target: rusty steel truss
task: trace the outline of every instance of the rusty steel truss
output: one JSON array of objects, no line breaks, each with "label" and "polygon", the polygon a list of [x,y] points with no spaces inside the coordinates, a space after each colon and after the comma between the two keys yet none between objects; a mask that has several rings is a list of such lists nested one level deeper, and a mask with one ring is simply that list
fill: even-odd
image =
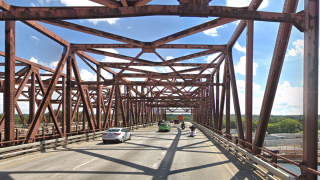
[{"label": "rusty steel truss", "polygon": [[[298,0],[285,0],[282,13],[257,11],[263,0],[253,0],[247,8],[240,8],[208,5],[211,0],[178,0],[181,5],[146,5],[153,0],[90,0],[105,6],[93,7],[24,7],[12,6],[2,0],[0,0],[0,19],[5,22],[5,52],[0,52],[0,55],[5,57],[5,63],[0,64],[5,67],[5,72],[1,72],[1,90],[4,94],[4,114],[0,120],[1,138],[1,146],[7,146],[36,141],[38,137],[38,132],[41,122],[51,122],[55,125],[51,135],[46,138],[62,137],[74,134],[100,131],[112,126],[127,126],[151,123],[166,118],[166,110],[172,111],[176,108],[192,109],[194,121],[213,128],[216,132],[221,132],[224,108],[226,113],[226,134],[230,137],[230,92],[232,95],[240,145],[255,154],[260,154],[264,140],[290,36],[292,25],[304,34],[304,72],[303,115],[303,160],[301,164],[301,179],[316,179],[316,174],[312,170],[317,170],[318,84],[318,66],[319,0],[305,0],[304,11],[296,12]],[[150,42],[144,42],[65,21],[65,19],[82,19],[148,16],[162,15],[187,17],[217,17],[216,19]],[[253,34],[254,20],[280,23],[260,115],[256,136],[254,142],[252,135]],[[56,69],[51,69],[15,56],[15,21],[20,21],[60,44],[64,49]],[[247,40],[246,53],[245,132],[242,122],[232,54],[232,47],[246,27]],[[241,20],[229,41],[221,45],[209,44],[168,44],[172,41],[232,22]],[[37,21],[121,42],[117,44],[72,44],[38,23]],[[157,49],[200,49],[200,52],[168,60],[157,53]],[[80,76],[77,61],[82,61],[97,74],[97,81],[83,81]],[[141,49],[140,53],[133,57],[102,51],[98,48],[132,48]],[[15,129],[15,111],[16,109],[24,124],[30,124],[26,135],[21,139]],[[127,63],[100,62],[89,56],[86,52],[127,60]],[[190,59],[210,55],[216,53],[220,53],[215,59],[208,63],[177,63]],[[138,66],[158,66],[171,68],[172,72],[166,73],[153,72],[139,69]],[[25,120],[18,104],[19,100],[29,102],[29,123]],[[156,62],[139,58],[143,53],[154,53],[163,62]],[[101,71],[106,71],[114,76],[111,80],[101,75]],[[73,129],[73,122],[82,122],[81,129]],[[146,78],[145,81],[130,81],[126,78]],[[63,114],[61,124],[57,119],[60,110]],[[174,66],[183,66],[188,68],[182,70],[176,70]],[[54,111],[52,104],[58,104],[58,110]],[[22,70],[14,71],[16,66],[22,66]],[[50,115],[48,120],[44,114],[48,110]],[[52,98],[53,93],[59,94],[58,98]],[[66,65],[66,74],[61,72]],[[79,108],[83,109],[79,118]],[[225,62],[224,69],[219,67]],[[40,73],[41,69],[48,73]],[[224,81],[219,81],[221,75]],[[210,69],[210,73],[203,73]],[[125,73],[129,71],[137,73]]]}]

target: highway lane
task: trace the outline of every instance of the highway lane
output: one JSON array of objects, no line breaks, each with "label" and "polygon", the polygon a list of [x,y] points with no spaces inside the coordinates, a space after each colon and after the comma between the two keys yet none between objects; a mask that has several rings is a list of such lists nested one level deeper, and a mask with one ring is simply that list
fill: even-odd
[{"label": "highway lane", "polygon": [[45,152],[40,152],[7,159],[0,160],[0,180],[15,179],[22,179],[26,180],[37,179],[114,179],[129,180],[173,179],[232,179],[236,180],[251,179],[259,179],[255,176],[254,178],[251,172],[243,167],[229,156],[224,154],[209,140],[198,130],[196,137],[189,137],[189,129],[181,130],[179,126],[171,124],[171,132],[158,132],[156,125],[132,131],[132,139],[123,143],[117,143],[103,144],[100,138],[90,142],[86,142],[59,148]]}]

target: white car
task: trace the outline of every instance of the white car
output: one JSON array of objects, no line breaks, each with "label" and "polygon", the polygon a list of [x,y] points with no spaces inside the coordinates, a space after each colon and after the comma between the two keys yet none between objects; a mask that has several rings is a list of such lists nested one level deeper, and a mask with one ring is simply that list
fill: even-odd
[{"label": "white car", "polygon": [[102,139],[105,144],[109,141],[118,141],[122,143],[126,140],[130,140],[131,139],[131,135],[130,131],[124,128],[111,128],[107,130],[103,133]]}]

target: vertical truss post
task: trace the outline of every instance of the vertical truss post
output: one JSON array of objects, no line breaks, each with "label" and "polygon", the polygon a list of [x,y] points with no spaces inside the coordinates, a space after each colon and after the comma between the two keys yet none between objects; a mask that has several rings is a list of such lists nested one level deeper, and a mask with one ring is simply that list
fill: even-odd
[{"label": "vertical truss post", "polygon": [[242,122],[240,108],[238,95],[236,82],[234,68],[232,56],[232,51],[228,51],[229,67],[230,68],[231,84],[233,100],[235,115],[237,126],[238,133],[238,137],[242,140],[244,140],[244,136]]},{"label": "vertical truss post", "polygon": [[[211,93],[212,95],[211,94],[212,107],[213,121],[214,122],[212,126],[210,127],[214,127],[216,125],[214,123],[216,122],[216,118],[215,105],[215,99],[214,86],[212,85]],[[211,82],[215,83],[214,82],[214,75],[212,75],[211,78]]]},{"label": "vertical truss post", "polygon": [[[252,144],[252,102],[253,94],[252,90],[253,78],[253,39],[254,21],[252,20],[248,20],[247,23],[247,32],[246,39],[247,37],[246,52],[246,77],[245,98],[245,141]],[[247,145],[247,149],[252,149],[251,145]]]},{"label": "vertical truss post", "polygon": [[36,99],[35,92],[36,91],[35,86],[36,81],[34,80],[36,79],[35,74],[36,73],[32,72],[31,77],[31,85],[29,89],[29,98],[30,96],[29,105],[29,122],[27,123],[31,124],[35,114],[35,107],[36,101],[35,103]]},{"label": "vertical truss post", "polygon": [[96,92],[97,96],[96,101],[96,113],[97,127],[95,128],[100,129],[101,129],[101,95],[102,91],[100,83],[101,81],[101,76],[100,78],[101,72],[101,68],[98,64],[97,67],[97,88]]},{"label": "vertical truss post", "polygon": [[[82,115],[83,129],[84,133],[85,132],[87,128],[86,129],[86,124],[87,110],[85,106],[83,105],[82,111]],[[83,102],[82,102],[83,104],[85,103]]]},{"label": "vertical truss post", "polygon": [[[303,159],[302,164],[312,169],[317,170],[317,156],[318,134],[318,82],[319,50],[318,51],[319,45],[319,0],[305,0],[305,6],[306,25],[304,33],[304,76],[303,99]],[[302,178],[310,180],[316,180],[318,175],[302,170]]]},{"label": "vertical truss post", "polygon": [[132,124],[132,120],[130,118],[130,98],[129,100],[130,95],[130,91],[129,86],[125,86],[126,88],[126,98],[127,96],[126,100],[127,104],[126,102],[126,110],[127,114],[126,112],[126,117],[128,124],[128,126],[131,126]]},{"label": "vertical truss post", "polygon": [[15,21],[5,21],[5,55],[6,53],[5,60],[5,80],[4,101],[5,124],[5,141],[13,141],[15,137]]},{"label": "vertical truss post", "polygon": [[220,107],[220,113],[219,111],[220,117],[219,115],[218,130],[220,131],[222,130],[223,114],[224,108],[225,96],[225,92],[226,76],[226,64],[224,67],[223,80],[223,84],[221,92]]},{"label": "vertical truss post", "polygon": [[62,107],[62,119],[61,124],[62,136],[65,136],[66,134],[66,117],[67,119],[66,115],[67,113],[66,110],[67,112],[66,103],[66,77],[64,76],[62,76],[62,95],[61,99]]},{"label": "vertical truss post", "polygon": [[[258,124],[254,141],[254,146],[261,147],[263,146],[264,138],[266,133],[269,120],[277,88],[282,68],[286,52],[287,47],[291,33],[292,25],[291,23],[280,23],[275,47],[270,68],[269,73],[262,104]],[[283,13],[293,13],[296,11],[298,0],[286,0],[283,9]],[[260,150],[256,148],[253,148],[254,153],[260,154]],[[305,46],[304,48],[309,48]]]},{"label": "vertical truss post", "polygon": [[209,117],[210,113],[209,115],[210,110],[209,105],[209,98],[208,100],[209,96],[209,87],[211,86],[207,86],[206,89],[206,125],[209,125],[210,124],[209,121],[210,118]]},{"label": "vertical truss post", "polygon": [[[145,115],[144,101],[141,101],[141,118],[142,124],[145,124],[145,118],[144,113]],[[145,95],[144,94],[144,86],[141,86],[141,94]]]},{"label": "vertical truss post", "polygon": [[[216,97],[216,111],[215,109],[216,114],[215,114],[216,116],[214,126],[216,130],[218,128],[219,114],[219,87],[220,89],[219,85],[216,85],[216,95],[215,93]],[[220,76],[219,78],[220,67],[217,67],[216,70],[216,83],[219,84],[219,80]]]},{"label": "vertical truss post", "polygon": [[[71,133],[72,131],[72,120],[73,122],[72,115],[72,99],[71,94],[72,90],[71,83],[71,75],[72,71],[71,66],[71,61],[69,58],[66,63],[66,69],[67,73],[66,82],[66,90],[65,94],[66,98],[66,107],[64,109],[66,112],[66,133]],[[74,111],[77,109],[78,109],[76,104]],[[78,99],[80,98],[78,95]],[[78,117],[79,119],[79,114]]]},{"label": "vertical truss post", "polygon": [[213,110],[213,104],[214,102],[212,100],[212,95],[213,97],[212,90],[213,92],[212,88],[213,90],[213,85],[210,85],[209,88],[209,94],[208,101],[210,101],[209,112],[209,125],[211,128],[213,124],[212,123],[213,117],[212,119],[213,112],[212,114]]},{"label": "vertical truss post", "polygon": [[[227,70],[225,75],[226,77],[226,82],[225,86],[226,90],[226,134],[229,135],[230,135],[230,76],[229,65],[229,61],[227,57],[225,60],[226,71]],[[226,136],[229,137],[231,136]]]},{"label": "vertical truss post", "polygon": [[119,89],[119,85],[115,85],[115,106],[114,110],[115,116],[115,126],[119,127],[119,113],[120,99],[119,94],[120,96]]}]

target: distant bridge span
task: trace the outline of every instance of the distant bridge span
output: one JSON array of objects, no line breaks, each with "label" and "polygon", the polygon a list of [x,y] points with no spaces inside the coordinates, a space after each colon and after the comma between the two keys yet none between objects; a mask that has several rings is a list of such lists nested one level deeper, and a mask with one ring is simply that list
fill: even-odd
[{"label": "distant bridge span", "polygon": [[[226,111],[226,137],[231,141],[230,130],[230,88],[232,95],[238,132],[237,147],[241,147],[256,156],[263,159],[260,155],[266,132],[292,27],[296,28],[304,34],[304,54],[303,133],[303,159],[300,164],[296,163],[301,169],[301,175],[296,175],[301,179],[315,180],[320,173],[317,170],[318,100],[319,0],[305,0],[305,10],[296,13],[298,0],[285,0],[282,13],[256,11],[263,0],[253,0],[247,8],[238,8],[208,5],[211,0],[180,0],[178,5],[151,5],[152,0],[90,0],[105,6],[95,7],[30,7],[12,6],[4,1],[0,0],[0,20],[5,21],[5,51],[0,53],[5,58],[5,62],[0,64],[6,70],[0,73],[0,90],[4,95],[4,113],[0,120],[0,141],[2,147],[14,146],[47,140],[97,132],[115,126],[129,126],[153,123],[166,118],[166,110],[177,108],[192,109],[193,121],[204,126],[221,135],[223,112]],[[192,17],[219,17],[207,22],[156,40],[145,42],[65,21],[69,19],[120,18],[126,17],[152,16],[158,15]],[[280,24],[276,42],[254,142],[252,136],[253,32],[253,21],[279,22]],[[16,33],[15,21],[20,21],[63,46],[62,54],[55,70],[16,56]],[[245,128],[242,124],[232,53],[233,46],[246,27],[246,57]],[[241,19],[229,41],[222,44],[169,44],[173,41],[238,20]],[[36,21],[117,41],[117,44],[74,44],[69,42]],[[197,49],[202,51],[167,60],[156,51],[160,49]],[[86,64],[96,75],[96,81],[85,81],[81,79],[78,62]],[[124,48],[142,50],[134,57],[103,51],[100,48]],[[99,62],[87,53],[96,54],[126,60],[126,63]],[[184,63],[183,61],[216,53],[220,54],[209,63]],[[26,120],[19,105],[21,101],[29,101],[29,121]],[[166,67],[172,71],[167,73],[154,72],[140,67]],[[140,58],[144,53],[152,53],[162,61],[157,62]],[[15,110],[19,115],[24,127],[15,123]],[[22,136],[18,128],[25,128],[26,134]],[[105,71],[112,76],[111,80],[104,76]],[[131,78],[145,78],[145,81],[135,81]],[[179,70],[175,66],[184,66]],[[54,127],[48,129],[48,123]],[[274,160],[271,165],[277,166]],[[219,81],[222,74],[223,82]],[[140,167],[146,171],[149,168]],[[275,155],[278,159],[283,157]],[[62,73],[65,66],[66,72]]]}]

